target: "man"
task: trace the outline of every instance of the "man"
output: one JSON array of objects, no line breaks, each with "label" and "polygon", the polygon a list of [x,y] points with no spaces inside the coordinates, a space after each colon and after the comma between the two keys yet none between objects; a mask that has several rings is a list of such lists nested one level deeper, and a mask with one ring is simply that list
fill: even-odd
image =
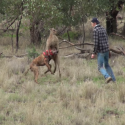
[{"label": "man", "polygon": [[91,24],[93,28],[93,37],[95,45],[94,46],[94,50],[92,56],[91,54],[91,58],[94,58],[95,56],[95,54],[97,54],[98,68],[98,69],[104,77],[106,79],[106,83],[109,83],[111,81],[115,82],[116,80],[112,70],[108,62],[109,60],[109,52],[108,37],[106,31],[100,24],[100,23],[97,18],[93,18],[91,21]]}]

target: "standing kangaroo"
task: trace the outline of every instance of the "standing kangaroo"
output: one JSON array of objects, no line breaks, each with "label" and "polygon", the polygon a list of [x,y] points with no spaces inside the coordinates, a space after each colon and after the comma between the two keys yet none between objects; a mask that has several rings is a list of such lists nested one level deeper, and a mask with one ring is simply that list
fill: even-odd
[{"label": "standing kangaroo", "polygon": [[[50,34],[47,40],[46,45],[46,50],[50,50],[51,49],[52,50],[56,48],[59,53],[59,41],[59,40],[57,36],[56,37],[57,32],[58,31],[53,28],[50,29]],[[53,57],[52,57],[54,61],[55,65],[54,72],[53,73],[57,72],[56,71],[57,64],[58,65],[59,73],[60,78],[61,76],[61,74],[59,64],[59,54],[60,53],[57,54]]]}]

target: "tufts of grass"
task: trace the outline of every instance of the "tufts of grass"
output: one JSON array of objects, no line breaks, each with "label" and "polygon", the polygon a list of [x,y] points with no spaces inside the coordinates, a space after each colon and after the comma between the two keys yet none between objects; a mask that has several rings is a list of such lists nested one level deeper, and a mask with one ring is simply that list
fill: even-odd
[{"label": "tufts of grass", "polygon": [[89,99],[92,103],[95,103],[97,98],[98,98],[98,96],[99,90],[97,85],[92,83],[93,82],[87,82],[85,83],[83,89],[84,87],[83,91],[83,95],[85,99]]},{"label": "tufts of grass", "polygon": [[125,103],[125,90],[124,92],[125,88],[124,84],[120,84],[118,88],[118,98],[121,103]]},{"label": "tufts of grass", "polygon": [[116,108],[112,108],[106,107],[108,108],[104,109],[103,113],[103,117],[108,117],[109,115],[113,115],[118,118],[119,117],[121,117],[119,116],[125,113],[124,111],[120,111]]},{"label": "tufts of grass", "polygon": [[[124,91],[125,87],[124,82],[124,74],[125,76],[124,67],[124,60],[122,56],[120,56],[113,58],[114,64],[112,60],[109,60],[117,80],[116,84],[113,83],[105,84],[105,80],[102,75],[98,72],[97,67],[97,60],[87,60],[80,58],[65,58],[61,57],[62,56],[69,53],[78,52],[74,49],[66,49],[66,51],[60,49],[60,66],[62,77],[60,81],[58,74],[58,70],[53,76],[49,73],[45,76],[40,77],[46,69],[46,67],[40,67],[40,74],[38,80],[39,84],[34,83],[34,76],[32,72],[29,72],[25,78],[23,75],[24,70],[30,65],[27,62],[27,58],[12,58],[8,59],[2,58],[0,60],[1,65],[0,66],[1,70],[0,75],[0,124],[3,125],[65,125],[124,125],[125,111],[125,95]],[[2,45],[2,42],[0,48],[2,50],[9,55],[10,51],[10,46],[5,46],[8,41]],[[27,45],[23,42],[23,48],[19,49],[19,54],[23,53],[27,49],[24,49]],[[41,48],[35,48],[40,52],[41,52]],[[19,79],[21,75],[21,80]],[[20,39],[23,40],[23,38]]]},{"label": "tufts of grass", "polygon": [[8,65],[9,74],[14,74],[19,75],[20,71],[22,73],[24,73],[27,62],[24,58],[24,60],[20,60],[14,59],[10,61],[9,60],[7,67]]},{"label": "tufts of grass", "polygon": [[26,96],[22,96],[18,94],[15,93],[13,94],[14,93],[10,94],[8,98],[8,102],[26,102],[28,98]]}]

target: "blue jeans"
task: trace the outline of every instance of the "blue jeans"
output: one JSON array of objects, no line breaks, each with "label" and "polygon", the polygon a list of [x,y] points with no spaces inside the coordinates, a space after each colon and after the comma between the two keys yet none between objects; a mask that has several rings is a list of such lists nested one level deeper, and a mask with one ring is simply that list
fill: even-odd
[{"label": "blue jeans", "polygon": [[104,52],[106,53],[98,53],[97,56],[98,65],[98,69],[104,77],[105,79],[109,77],[111,77],[113,81],[116,81],[114,74],[108,62],[109,58],[109,52]]}]

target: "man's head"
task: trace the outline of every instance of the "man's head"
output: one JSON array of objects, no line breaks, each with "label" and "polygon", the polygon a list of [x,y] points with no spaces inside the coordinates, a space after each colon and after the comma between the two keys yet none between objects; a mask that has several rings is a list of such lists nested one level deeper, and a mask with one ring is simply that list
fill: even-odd
[{"label": "man's head", "polygon": [[94,17],[91,21],[92,28],[93,27],[94,27],[98,24],[100,23],[97,18]]}]

